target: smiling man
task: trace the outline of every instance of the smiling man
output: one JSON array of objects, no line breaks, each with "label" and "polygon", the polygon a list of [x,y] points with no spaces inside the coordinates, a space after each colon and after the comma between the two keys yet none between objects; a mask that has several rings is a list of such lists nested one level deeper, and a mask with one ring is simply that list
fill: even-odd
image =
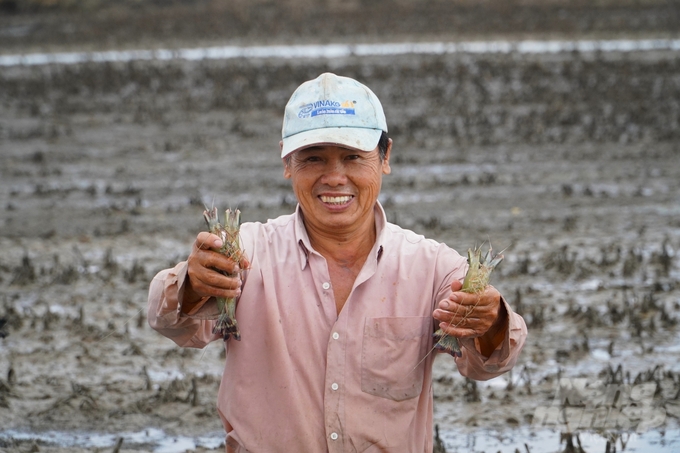
[{"label": "smiling man", "polygon": [[241,242],[249,257],[238,264],[211,250],[222,245],[218,236],[199,232],[188,260],[159,273],[150,284],[148,317],[151,326],[181,346],[200,348],[221,337],[212,333],[216,315],[215,297],[240,297],[236,314],[243,340],[225,340],[226,360],[217,406],[227,433],[226,452],[432,452],[432,366],[433,332],[440,327],[460,340],[463,355],[455,358],[460,374],[483,381],[512,369],[527,336],[526,325],[491,285],[481,296],[459,292],[468,264],[455,250],[388,222],[378,200],[383,176],[389,174],[392,147],[382,106],[372,90],[352,79],[327,73],[298,87],[286,106],[280,146],[285,178],[290,179],[299,204],[295,213],[262,223],[244,223],[241,228]]}]

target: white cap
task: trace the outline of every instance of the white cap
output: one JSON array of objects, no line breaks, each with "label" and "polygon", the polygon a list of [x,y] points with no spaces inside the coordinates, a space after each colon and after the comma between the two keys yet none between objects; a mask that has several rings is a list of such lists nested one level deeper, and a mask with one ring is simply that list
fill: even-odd
[{"label": "white cap", "polygon": [[387,133],[387,124],[381,103],[376,96],[369,88],[353,79],[325,72],[315,79],[304,83],[297,88],[286,105],[282,130],[282,158],[299,149],[317,145],[336,145],[367,152],[375,149],[383,131]]}]

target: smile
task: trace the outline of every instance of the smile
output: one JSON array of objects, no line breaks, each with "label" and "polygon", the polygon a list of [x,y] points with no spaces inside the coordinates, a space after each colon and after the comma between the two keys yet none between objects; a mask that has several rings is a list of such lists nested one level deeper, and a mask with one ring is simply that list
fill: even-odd
[{"label": "smile", "polygon": [[323,195],[319,197],[323,203],[339,205],[348,203],[348,202],[354,197],[350,195],[344,196],[323,196]]}]

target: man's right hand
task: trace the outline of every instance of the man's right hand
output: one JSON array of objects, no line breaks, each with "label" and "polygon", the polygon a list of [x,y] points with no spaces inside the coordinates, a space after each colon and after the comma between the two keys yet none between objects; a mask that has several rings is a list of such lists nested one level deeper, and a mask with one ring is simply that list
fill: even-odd
[{"label": "man's right hand", "polygon": [[[201,232],[197,236],[188,259],[188,268],[187,272],[188,278],[185,285],[182,308],[182,312],[190,312],[204,297],[220,297],[231,298],[240,296],[242,282],[240,276],[240,269],[246,269],[251,265],[244,256],[239,264],[221,253],[214,251],[222,247],[222,240],[216,235],[206,232]],[[229,275],[223,275],[223,271]]]}]

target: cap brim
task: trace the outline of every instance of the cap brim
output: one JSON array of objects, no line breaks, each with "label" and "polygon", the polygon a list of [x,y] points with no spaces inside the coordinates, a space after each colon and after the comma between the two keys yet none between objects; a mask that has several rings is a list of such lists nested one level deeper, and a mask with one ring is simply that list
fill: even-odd
[{"label": "cap brim", "polygon": [[324,145],[334,145],[367,152],[373,151],[377,146],[383,130],[377,129],[342,127],[329,127],[325,128],[315,129],[302,132],[283,139],[283,144],[281,157],[283,158],[295,151],[313,146]]}]

